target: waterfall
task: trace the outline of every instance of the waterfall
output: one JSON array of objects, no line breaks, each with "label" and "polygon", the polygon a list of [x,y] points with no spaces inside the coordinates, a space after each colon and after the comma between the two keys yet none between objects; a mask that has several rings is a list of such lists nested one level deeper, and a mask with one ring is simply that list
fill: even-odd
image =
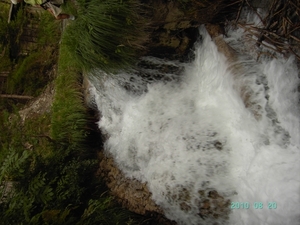
[{"label": "waterfall", "polygon": [[[188,63],[168,61],[151,57],[143,57],[138,66],[130,72],[123,72],[113,75],[94,70],[90,79],[94,102],[100,113],[99,127],[106,136],[105,150],[113,156],[116,163],[126,176],[146,182],[154,200],[164,211],[166,216],[180,224],[243,224],[247,225],[258,224],[300,224],[300,148],[299,93],[297,89],[299,85],[298,71],[293,57],[286,59],[280,56],[273,58],[266,57],[257,61],[243,48],[241,30],[232,31],[225,41],[240,50],[238,63],[244,67],[243,72],[232,69],[235,65],[230,65],[223,54],[219,53],[216,46],[204,29],[200,28],[202,39],[195,45],[195,59]],[[259,112],[259,118],[253,114],[252,106],[246,107],[239,90],[240,85],[249,87],[254,109]]]}]

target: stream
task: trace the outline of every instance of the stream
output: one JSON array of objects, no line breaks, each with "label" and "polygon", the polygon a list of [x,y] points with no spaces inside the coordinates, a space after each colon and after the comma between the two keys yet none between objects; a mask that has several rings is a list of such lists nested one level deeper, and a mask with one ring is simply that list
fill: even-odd
[{"label": "stream", "polygon": [[[107,138],[105,145],[105,151],[112,155],[116,163],[126,176],[146,182],[154,200],[164,211],[167,218],[174,220],[179,224],[244,224],[248,225],[257,224],[300,224],[300,148],[299,93],[297,89],[299,85],[298,71],[294,57],[284,58],[278,54],[276,58],[261,57],[258,61],[243,40],[244,31],[240,29],[231,30],[224,40],[238,52],[238,60],[236,64],[242,65],[243,70],[235,70],[218,48],[207,33],[204,27],[199,27],[201,38],[195,45],[195,58],[189,62],[168,61],[152,57],[143,57],[132,71],[115,74],[106,74],[100,70],[96,70],[91,73],[90,80],[94,103],[101,116],[98,124],[101,131]],[[241,94],[241,87],[245,87],[251,103],[246,107]]]}]

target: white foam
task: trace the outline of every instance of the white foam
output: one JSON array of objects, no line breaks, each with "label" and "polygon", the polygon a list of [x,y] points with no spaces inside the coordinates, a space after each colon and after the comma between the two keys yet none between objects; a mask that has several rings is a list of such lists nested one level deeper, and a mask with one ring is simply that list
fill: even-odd
[{"label": "white foam", "polygon": [[[299,80],[292,58],[288,60],[281,59],[257,63],[252,60],[244,61],[245,66],[251,72],[240,75],[256,94],[253,98],[262,106],[262,118],[258,121],[245,106],[238,92],[234,89],[235,83],[229,70],[224,56],[218,52],[216,47],[204,30],[202,30],[203,42],[197,49],[195,61],[187,66],[181,82],[162,83],[158,82],[148,85],[147,91],[139,95],[127,91],[119,85],[119,80],[108,76],[101,80],[92,79],[94,97],[102,116],[98,126],[110,137],[105,144],[105,149],[112,154],[118,165],[127,176],[136,178],[147,183],[155,201],[164,209],[167,217],[175,220],[180,224],[198,224],[203,221],[199,216],[198,203],[203,200],[198,191],[207,188],[216,190],[222,195],[234,202],[250,202],[250,209],[232,209],[229,224],[299,224],[300,183],[299,128],[299,96],[296,90]],[[225,223],[222,219],[205,220],[204,224]],[[180,204],[183,200],[191,209],[187,212],[181,209]],[[264,205],[264,209],[254,209],[253,204],[261,201]],[[277,202],[277,209],[268,209],[268,202]],[[257,84],[255,77],[264,77],[264,82]],[[188,193],[188,197],[179,197],[183,193]],[[269,101],[265,100],[268,94]]]}]

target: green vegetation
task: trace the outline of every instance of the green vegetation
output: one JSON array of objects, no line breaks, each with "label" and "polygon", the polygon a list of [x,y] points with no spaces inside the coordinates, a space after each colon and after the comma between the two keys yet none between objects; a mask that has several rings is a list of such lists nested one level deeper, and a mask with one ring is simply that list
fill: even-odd
[{"label": "green vegetation", "polygon": [[[7,22],[8,18],[9,10],[9,4],[6,4],[0,3],[0,58],[1,62],[0,67],[0,72],[5,71],[10,71],[14,64],[10,58],[10,52],[18,50],[17,49],[17,43],[20,41],[18,39],[21,33],[21,28],[25,21],[23,18],[23,12],[21,9],[18,13],[16,17],[16,20],[9,23]],[[0,87],[0,90],[4,88]]]},{"label": "green vegetation", "polygon": [[57,57],[53,55],[49,49],[45,49],[45,51],[41,52],[34,52],[24,59],[21,63],[16,66],[16,68],[8,78],[7,82],[6,93],[12,93],[24,95],[34,96],[38,96],[49,81],[51,75],[47,73],[55,63],[54,61]]},{"label": "green vegetation", "polygon": [[[29,116],[24,122],[18,115],[18,108],[13,109],[16,113],[12,114],[5,110],[0,111],[0,125],[3,129],[0,138],[0,195],[0,205],[1,223],[9,225],[28,224],[60,224],[64,225],[69,224],[87,225],[92,224],[147,224],[145,218],[133,214],[115,204],[113,198],[107,194],[107,189],[100,179],[95,175],[98,167],[97,151],[89,147],[86,138],[90,136],[92,131],[88,129],[89,117],[87,110],[83,103],[83,97],[81,91],[82,70],[70,49],[65,43],[69,41],[67,34],[63,38],[59,54],[58,69],[58,75],[55,80],[55,96],[51,112]],[[12,76],[13,80],[12,91],[29,94],[42,85],[30,81],[35,79],[40,80],[40,75],[44,73],[40,66],[46,58],[51,58],[55,44],[51,45],[57,38],[50,35],[51,31],[57,34],[56,26],[50,24],[43,26],[43,35],[39,36],[38,44],[42,45],[46,43],[50,45],[39,52],[33,52],[20,63]],[[25,74],[33,70],[31,78]],[[23,82],[26,83],[24,87],[17,85]],[[53,65],[54,56],[48,66]],[[35,65],[39,65],[35,73]],[[25,89],[30,85],[33,89]]]},{"label": "green vegetation", "polygon": [[[72,59],[72,55],[67,52],[63,44],[60,51],[59,70],[59,75],[56,80],[56,93],[51,114],[47,113],[26,119],[23,125],[18,115],[10,116],[8,121],[9,113],[2,112],[2,124],[7,130],[1,138],[2,155],[1,159],[0,180],[2,187],[0,195],[0,212],[3,224],[76,224],[80,225],[97,224],[142,224],[143,218],[138,217],[115,205],[112,198],[106,194],[106,188],[95,175],[98,163],[96,152],[88,147],[84,137],[89,135],[87,128],[88,117],[80,90],[80,71]],[[13,183],[13,188],[9,191],[5,187]]]},{"label": "green vegetation", "polygon": [[10,64],[9,60],[4,60],[2,54],[4,54],[7,48],[9,37],[8,39],[9,34],[8,29],[9,29],[9,25],[7,22],[7,17],[9,10],[9,4],[0,4],[0,49],[1,65],[2,63],[1,68],[9,66]]},{"label": "green vegetation", "polygon": [[[43,133],[37,135],[29,134],[34,131],[25,130],[25,125],[24,128],[25,134],[16,129],[13,138],[12,142],[29,142],[34,144],[31,150],[11,142],[5,158],[2,162],[1,160],[0,179],[2,185],[1,192],[0,206],[1,222],[8,225],[23,224],[102,224],[125,224],[130,221],[133,216],[124,210],[114,205],[112,198],[104,194],[105,189],[103,184],[95,178],[94,173],[97,168],[97,160],[95,160],[95,152],[88,151],[83,149],[76,149],[75,144],[71,147],[67,146],[65,142],[58,142],[44,138]],[[13,188],[9,190],[4,187],[13,184]],[[77,131],[69,130],[71,134]],[[79,142],[77,147],[82,146]],[[12,146],[18,146],[13,149]]]},{"label": "green vegetation", "polygon": [[28,23],[28,19],[25,15],[25,13],[23,9],[20,9],[18,12],[16,17],[15,20],[11,21],[10,22],[7,27],[9,36],[8,35],[7,40],[8,46],[10,50],[10,55],[17,53],[19,50],[20,38],[22,34],[23,30],[23,27]]},{"label": "green vegetation", "polygon": [[[31,48],[33,48],[28,56],[18,57],[18,62],[15,66],[13,70],[8,78],[5,93],[34,96],[38,96],[49,81],[53,79],[53,75],[49,73],[57,61],[58,51],[58,45],[60,38],[60,24],[55,21],[49,13],[43,13],[40,17],[36,16],[37,17],[31,19],[39,22],[39,25],[37,29],[37,43]],[[17,36],[22,37],[22,33]],[[20,42],[19,38],[17,42]]]},{"label": "green vegetation", "polygon": [[59,41],[61,37],[61,25],[60,21],[54,20],[52,15],[48,13],[42,13],[39,17],[38,15],[39,20],[38,39],[38,49],[48,46],[52,47],[54,51],[54,49],[58,49],[59,45]]},{"label": "green vegetation", "polygon": [[[62,142],[69,147],[79,149],[81,148],[80,143],[84,141],[87,135],[84,130],[87,120],[86,110],[83,104],[83,97],[80,91],[80,82],[81,76],[80,71],[78,67],[74,62],[72,55],[67,52],[64,45],[62,45],[61,48],[59,66],[59,72],[60,76],[57,77],[56,82],[56,93],[55,100],[52,107],[53,112],[52,119],[52,128],[51,135],[57,142]],[[71,129],[75,132],[70,132]]]},{"label": "green vegetation", "polygon": [[123,69],[132,64],[136,57],[138,50],[142,48],[142,44],[148,38],[145,31],[145,20],[138,14],[143,10],[136,0],[129,1],[109,0],[91,0],[87,1],[79,0],[78,3],[77,19],[68,27],[65,33],[66,40],[66,44],[69,50],[75,58],[77,63],[86,71],[95,68],[100,68],[107,72],[112,72],[119,69]]},{"label": "green vegetation", "polygon": [[[68,2],[64,10],[76,16],[77,20],[68,25],[62,38],[59,53],[58,46],[60,39],[59,23],[52,18],[50,14],[44,12],[39,20],[37,48],[31,51],[29,55],[21,57],[12,62],[7,61],[6,68],[14,67],[9,76],[5,89],[6,93],[37,96],[48,83],[55,78],[55,98],[50,112],[31,115],[24,122],[18,114],[19,107],[10,103],[10,110],[0,108],[0,125],[2,129],[0,138],[0,207],[1,223],[9,225],[41,224],[84,225],[113,224],[148,224],[152,221],[136,215],[118,206],[107,192],[107,188],[96,174],[98,168],[97,149],[90,148],[87,139],[93,131],[89,128],[90,118],[84,105],[81,87],[82,73],[97,67],[109,72],[125,68],[133,62],[147,36],[144,31],[144,20],[140,19],[139,14],[141,12],[136,1],[101,0],[79,0],[77,5]],[[58,76],[49,73],[58,59]],[[22,33],[22,29],[18,30],[14,39],[18,44]],[[19,28],[25,26],[18,18]],[[1,66],[0,71],[5,69]],[[20,13],[20,18],[24,15]]]}]

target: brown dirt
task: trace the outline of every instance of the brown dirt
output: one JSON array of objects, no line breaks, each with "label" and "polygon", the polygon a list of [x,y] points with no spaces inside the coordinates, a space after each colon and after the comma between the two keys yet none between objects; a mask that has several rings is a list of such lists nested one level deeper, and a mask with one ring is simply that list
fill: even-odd
[{"label": "brown dirt", "polygon": [[51,112],[51,108],[54,97],[55,92],[54,90],[54,86],[53,81],[46,86],[46,87],[42,94],[37,97],[33,99],[24,106],[22,110],[19,111],[20,116],[23,123],[28,117],[32,118],[38,115],[40,115]]}]

